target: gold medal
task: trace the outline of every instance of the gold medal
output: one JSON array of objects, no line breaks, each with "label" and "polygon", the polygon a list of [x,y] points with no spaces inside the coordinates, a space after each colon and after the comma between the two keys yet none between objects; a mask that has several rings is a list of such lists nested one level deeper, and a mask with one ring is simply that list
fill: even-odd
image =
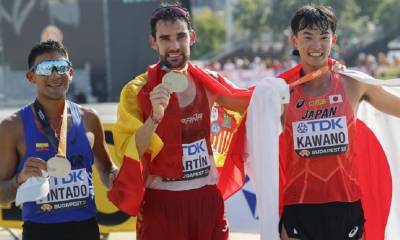
[{"label": "gold medal", "polygon": [[164,75],[164,76],[162,80],[162,83],[166,86],[173,92],[182,92],[186,90],[188,86],[188,81],[185,75],[185,74],[172,71],[171,71]]},{"label": "gold medal", "polygon": [[60,155],[56,155],[48,160],[47,163],[48,175],[53,177],[60,178],[66,177],[70,172],[71,170],[71,165],[69,161],[65,157]]}]

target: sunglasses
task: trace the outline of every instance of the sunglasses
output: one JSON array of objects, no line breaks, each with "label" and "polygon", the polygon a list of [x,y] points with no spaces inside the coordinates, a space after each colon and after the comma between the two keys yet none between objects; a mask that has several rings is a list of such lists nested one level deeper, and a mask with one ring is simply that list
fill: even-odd
[{"label": "sunglasses", "polygon": [[168,13],[169,14],[176,16],[188,17],[189,13],[187,9],[182,7],[176,6],[168,6],[164,7],[161,7],[154,10],[151,16],[152,19],[158,19],[162,17],[164,15]]},{"label": "sunglasses", "polygon": [[32,67],[30,71],[34,71],[36,74],[46,76],[50,76],[55,69],[59,75],[63,75],[67,73],[72,66],[71,62],[67,60],[46,60],[39,63]]}]

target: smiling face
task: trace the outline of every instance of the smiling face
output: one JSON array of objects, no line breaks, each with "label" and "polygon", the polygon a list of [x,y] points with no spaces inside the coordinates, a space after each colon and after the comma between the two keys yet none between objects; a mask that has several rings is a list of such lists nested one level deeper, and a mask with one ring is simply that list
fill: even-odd
[{"label": "smiling face", "polygon": [[187,23],[182,20],[178,19],[174,21],[165,21],[161,20],[157,22],[156,27],[156,32],[155,37],[150,36],[150,43],[153,49],[154,49],[159,53],[161,64],[166,66],[171,69],[178,69],[184,67],[189,59],[190,55],[190,47],[194,44],[196,37],[195,31],[189,31]]},{"label": "smiling face", "polygon": [[[46,76],[37,74],[34,70],[26,73],[26,76],[29,81],[36,86],[37,90],[37,96],[39,99],[56,100],[65,100],[66,96],[73,74],[72,66],[65,74],[60,74],[54,70],[50,76]],[[47,52],[39,55],[35,58],[33,66],[47,60],[68,60],[58,52]]]},{"label": "smiling face", "polygon": [[332,30],[328,28],[327,30],[322,30],[316,27],[306,28],[302,30],[298,31],[298,33],[291,36],[291,41],[294,47],[298,49],[300,56],[300,60],[304,67],[305,68],[316,69],[325,66],[331,51],[332,45],[336,43],[336,35],[332,33]]}]

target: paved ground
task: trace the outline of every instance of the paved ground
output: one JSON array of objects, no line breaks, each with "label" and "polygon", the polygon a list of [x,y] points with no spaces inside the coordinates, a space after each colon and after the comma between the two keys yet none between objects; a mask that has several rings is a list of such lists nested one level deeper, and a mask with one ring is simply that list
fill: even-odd
[{"label": "paved ground", "polygon": [[[108,239],[109,240],[134,240],[135,238],[135,233],[133,232],[125,232],[121,233],[117,232],[119,233],[111,233]],[[13,238],[13,237],[9,232],[4,229],[0,229],[0,240],[10,240],[21,239],[21,231],[16,229],[12,229],[13,235],[14,233],[17,238]],[[255,234],[234,233],[231,233],[229,239],[232,240],[258,240],[259,236]]]}]

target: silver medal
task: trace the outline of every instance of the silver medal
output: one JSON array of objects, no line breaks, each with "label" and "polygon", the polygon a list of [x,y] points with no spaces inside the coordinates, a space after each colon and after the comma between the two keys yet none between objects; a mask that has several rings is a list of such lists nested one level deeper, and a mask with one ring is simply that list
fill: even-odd
[{"label": "silver medal", "polygon": [[61,178],[65,177],[70,173],[71,169],[71,165],[69,161],[64,157],[57,155],[48,160],[47,163],[47,167],[49,176],[55,177],[57,178]]}]

